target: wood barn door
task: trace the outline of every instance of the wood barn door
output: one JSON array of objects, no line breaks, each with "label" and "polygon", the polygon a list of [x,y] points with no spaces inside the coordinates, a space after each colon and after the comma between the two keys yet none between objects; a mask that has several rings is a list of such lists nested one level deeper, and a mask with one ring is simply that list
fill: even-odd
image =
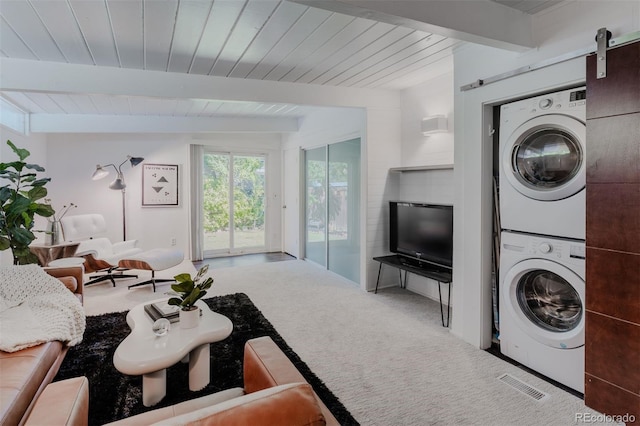
[{"label": "wood barn door", "polygon": [[635,417],[635,423],[640,421],[640,41],[607,50],[606,58],[606,78],[597,78],[598,55],[587,56],[587,137],[586,236],[587,252],[585,366],[585,404],[604,414]]}]

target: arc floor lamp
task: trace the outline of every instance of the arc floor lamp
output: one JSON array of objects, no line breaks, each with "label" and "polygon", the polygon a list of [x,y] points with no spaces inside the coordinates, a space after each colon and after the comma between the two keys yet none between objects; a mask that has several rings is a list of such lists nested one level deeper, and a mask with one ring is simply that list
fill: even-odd
[{"label": "arc floor lamp", "polygon": [[98,164],[95,171],[92,176],[92,180],[98,180],[106,177],[109,173],[108,166],[113,167],[116,172],[116,177],[114,181],[110,183],[109,188],[113,190],[120,190],[122,195],[123,241],[126,241],[126,212],[125,193],[126,183],[121,168],[125,163],[130,162],[132,168],[141,163],[145,159],[142,157],[133,157],[129,155],[124,161],[117,166],[113,164],[100,165]]}]

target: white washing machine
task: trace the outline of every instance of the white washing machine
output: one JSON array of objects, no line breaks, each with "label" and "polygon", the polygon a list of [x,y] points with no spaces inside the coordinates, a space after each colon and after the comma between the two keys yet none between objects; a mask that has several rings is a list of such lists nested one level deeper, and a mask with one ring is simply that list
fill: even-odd
[{"label": "white washing machine", "polygon": [[585,239],[585,145],[586,89],[582,87],[518,101],[501,106],[499,138],[500,160],[500,200],[501,228],[508,230],[579,239]]},{"label": "white washing machine", "polygon": [[507,232],[501,233],[500,280],[500,349],[503,354],[536,371],[579,392],[584,393],[584,363],[585,285],[585,244],[581,241]]}]

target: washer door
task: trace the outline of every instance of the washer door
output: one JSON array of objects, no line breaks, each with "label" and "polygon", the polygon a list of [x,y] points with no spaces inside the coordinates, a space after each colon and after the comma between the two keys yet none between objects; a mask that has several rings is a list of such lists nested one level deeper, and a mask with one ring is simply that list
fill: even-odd
[{"label": "washer door", "polygon": [[524,123],[513,132],[505,146],[502,158],[504,174],[511,185],[524,196],[541,201],[555,201],[570,197],[583,189],[585,185],[584,145],[586,136],[585,124],[578,120],[568,116],[551,114],[537,117]]},{"label": "washer door", "polygon": [[557,263],[542,259],[527,259],[513,266],[506,274],[502,290],[508,292],[508,296],[503,299],[510,314],[520,329],[525,333],[540,343],[556,348],[567,349],[579,347],[584,345],[584,307],[585,281],[569,269]]}]

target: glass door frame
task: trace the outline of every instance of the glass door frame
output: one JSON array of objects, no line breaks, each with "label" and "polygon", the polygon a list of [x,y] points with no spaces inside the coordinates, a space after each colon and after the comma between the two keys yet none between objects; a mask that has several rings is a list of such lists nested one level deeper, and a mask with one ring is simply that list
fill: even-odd
[{"label": "glass door frame", "polygon": [[[267,227],[269,222],[268,195],[268,162],[269,154],[255,151],[234,151],[204,146],[202,162],[207,155],[225,155],[229,157],[228,178],[229,189],[228,193],[229,215],[229,247],[222,249],[207,249],[204,246],[204,226],[201,231],[203,238],[203,258],[209,258],[230,256],[253,253],[263,253],[267,252],[268,243],[267,240],[269,234]],[[234,216],[235,212],[234,199],[234,157],[259,157],[263,160],[264,166],[264,238],[262,246],[258,246],[244,247],[240,249],[234,247],[235,237],[235,231]],[[204,201],[201,206],[204,215]]]},{"label": "glass door frame", "polygon": [[[301,167],[301,174],[303,185],[303,200],[301,212],[303,220],[300,228],[304,237],[302,247],[302,257],[306,260],[344,277],[354,283],[360,285],[363,275],[361,266],[363,254],[363,232],[367,228],[362,226],[365,207],[363,203],[362,180],[363,172],[362,137],[356,136],[350,138],[318,146],[303,149],[303,167]],[[358,162],[356,167],[348,169],[347,183],[352,181],[357,183],[355,198],[347,197],[347,230],[351,230],[344,241],[358,247],[357,260],[357,271],[353,274],[344,271],[342,267],[335,268],[331,259],[331,242],[329,230],[329,226],[331,203],[331,149],[358,140]],[[323,149],[325,170],[324,179],[324,197],[325,201],[323,207],[324,231],[324,238],[323,263],[319,263],[317,258],[309,257],[308,240],[309,223],[308,206],[309,185],[307,168],[308,164],[307,158],[308,152]],[[351,192],[355,189],[348,184],[347,191]],[[341,240],[335,240],[339,245]],[[334,250],[338,247],[334,244]]]},{"label": "glass door frame", "polygon": [[[304,178],[304,206],[303,211],[304,219],[302,228],[304,231],[304,259],[318,265],[328,269],[328,258],[329,254],[327,218],[328,218],[328,199],[326,194],[329,182],[328,163],[328,145],[305,149],[303,150],[304,156],[303,176]],[[325,201],[323,207],[323,213],[322,222],[324,225],[323,239],[324,245],[324,255],[323,262],[319,263],[316,259],[310,258],[308,246],[309,240],[309,226],[310,220],[308,213],[308,191],[309,187],[308,182],[308,165],[307,156],[310,151],[320,150],[324,150],[324,156],[323,160],[325,167],[324,180],[322,184],[325,191]]]}]

